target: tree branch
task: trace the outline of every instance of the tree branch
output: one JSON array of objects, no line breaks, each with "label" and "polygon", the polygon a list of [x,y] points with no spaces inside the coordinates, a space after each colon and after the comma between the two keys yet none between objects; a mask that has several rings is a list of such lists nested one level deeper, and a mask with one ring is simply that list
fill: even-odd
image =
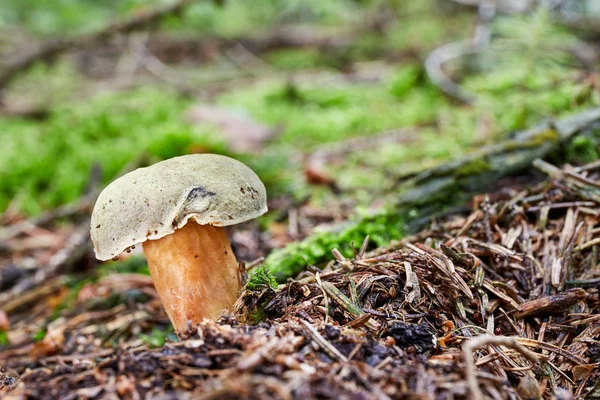
[{"label": "tree branch", "polygon": [[21,56],[7,66],[0,73],[0,93],[12,79],[22,72],[27,70],[38,61],[48,62],[58,55],[75,47],[85,47],[98,42],[107,40],[117,34],[128,33],[153,23],[165,16],[171,14],[176,14],[180,12],[187,6],[197,0],[178,0],[173,3],[165,6],[139,13],[126,19],[113,23],[98,31],[90,34],[74,38],[64,39],[55,39],[49,40],[43,43],[36,49]]}]

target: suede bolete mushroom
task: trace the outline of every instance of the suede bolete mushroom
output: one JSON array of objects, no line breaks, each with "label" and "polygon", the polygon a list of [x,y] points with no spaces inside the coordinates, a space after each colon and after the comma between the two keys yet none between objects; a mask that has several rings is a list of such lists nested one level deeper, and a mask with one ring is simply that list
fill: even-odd
[{"label": "suede bolete mushroom", "polygon": [[196,323],[205,318],[216,319],[223,309],[231,307],[236,300],[240,287],[238,265],[224,227],[244,222],[262,215],[267,211],[265,187],[256,174],[241,162],[224,156],[209,154],[197,154],[172,158],[145,168],[140,168],[115,180],[102,191],[94,207],[91,219],[91,236],[96,257],[101,260],[112,259],[141,242],[153,281],[165,309],[177,332],[186,330],[187,322]]}]

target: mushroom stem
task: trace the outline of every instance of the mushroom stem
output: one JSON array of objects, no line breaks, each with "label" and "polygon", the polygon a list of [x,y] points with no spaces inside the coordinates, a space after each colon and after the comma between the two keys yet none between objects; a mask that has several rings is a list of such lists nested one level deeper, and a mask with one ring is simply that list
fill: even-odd
[{"label": "mushroom stem", "polygon": [[225,308],[231,308],[236,301],[240,287],[237,261],[233,252],[225,228],[198,224],[191,220],[183,227],[172,234],[159,239],[144,242],[143,246],[152,279],[168,316],[178,334],[186,332],[188,320],[194,325],[205,318],[216,319]]}]

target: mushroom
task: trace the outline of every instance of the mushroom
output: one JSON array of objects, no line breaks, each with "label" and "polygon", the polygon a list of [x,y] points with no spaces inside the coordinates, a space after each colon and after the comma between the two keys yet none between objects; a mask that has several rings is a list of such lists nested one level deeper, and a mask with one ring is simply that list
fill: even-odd
[{"label": "mushroom", "polygon": [[168,316],[177,333],[185,332],[189,320],[193,325],[205,318],[216,319],[225,308],[230,308],[236,300],[241,285],[237,262],[224,227],[241,223],[260,216],[267,211],[265,187],[256,174],[241,162],[224,156],[211,154],[194,154],[169,159],[131,172],[115,180],[100,193],[91,216],[91,236],[96,257],[101,260],[115,259],[122,252],[134,248],[136,244],[142,243],[152,279]]}]

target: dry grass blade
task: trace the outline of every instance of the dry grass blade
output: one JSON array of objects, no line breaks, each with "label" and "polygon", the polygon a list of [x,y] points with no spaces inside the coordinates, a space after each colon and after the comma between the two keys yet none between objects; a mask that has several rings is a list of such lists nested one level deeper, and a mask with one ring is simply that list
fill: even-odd
[{"label": "dry grass blade", "polygon": [[423,245],[419,245],[418,248],[423,251],[430,254],[428,257],[431,262],[434,265],[456,283],[459,288],[469,299],[474,299],[473,295],[469,287],[460,275],[456,271],[454,266],[451,260],[442,253],[436,250],[427,247]]},{"label": "dry grass blade", "polygon": [[[356,317],[360,318],[364,317],[366,313],[359,307],[355,304],[346,296],[330,282],[323,282],[322,285],[324,290],[328,294],[346,311],[352,315]],[[374,320],[368,320],[365,325],[374,332],[378,332],[381,328],[381,324]]]}]

